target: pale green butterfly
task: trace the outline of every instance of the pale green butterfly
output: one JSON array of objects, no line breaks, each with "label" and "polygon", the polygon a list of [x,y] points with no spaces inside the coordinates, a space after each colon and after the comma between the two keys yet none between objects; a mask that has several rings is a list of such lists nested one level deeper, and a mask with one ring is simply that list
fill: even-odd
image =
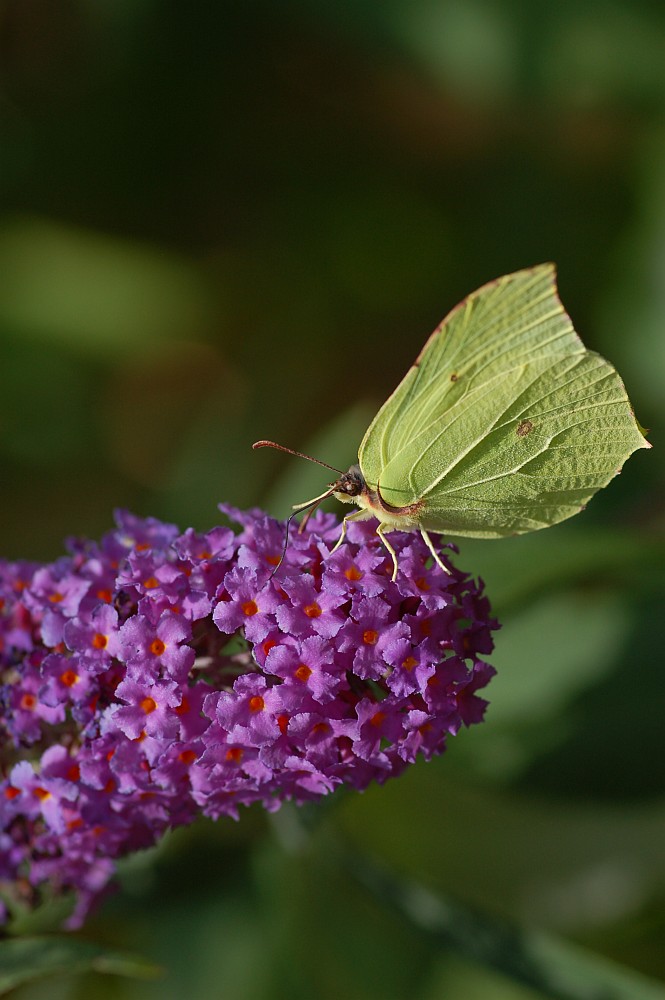
[{"label": "pale green butterfly", "polygon": [[[407,374],[373,419],[359,447],[358,463],[342,474],[322,495],[295,507],[295,511],[316,507],[327,495],[362,508],[345,517],[336,547],[343,541],[349,520],[377,517],[377,533],[391,556],[396,578],[398,558],[385,533],[395,530],[419,530],[438,566],[447,571],[427,532],[484,538],[515,535],[547,527],[580,512],[595,492],[608,483],[635,449],[651,447],[636,421],[620,376],[609,362],[584,347],[558,297],[554,265],[546,264],[509,274],[483,286],[456,306],[435,330]],[[253,447],[270,446],[292,451],[262,440]]]}]

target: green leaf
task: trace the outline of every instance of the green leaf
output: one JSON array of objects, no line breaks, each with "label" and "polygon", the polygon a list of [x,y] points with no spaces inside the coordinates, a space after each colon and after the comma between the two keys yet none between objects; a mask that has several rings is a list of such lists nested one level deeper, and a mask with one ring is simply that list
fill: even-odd
[{"label": "green leaf", "polygon": [[11,939],[0,942],[0,992],[4,993],[20,985],[40,979],[58,975],[72,975],[89,971],[143,979],[154,978],[161,974],[157,967],[145,959],[74,938],[56,937],[36,937]]},{"label": "green leaf", "polygon": [[620,530],[568,523],[557,526],[556,530],[506,539],[499,546],[489,541],[466,539],[459,544],[465,563],[473,567],[474,575],[480,575],[484,580],[495,611],[502,617],[532,604],[535,596],[575,583],[597,581],[605,586],[613,584],[632,589],[636,581],[643,587],[647,575],[665,564],[665,544],[657,537],[647,537],[625,527]]},{"label": "green leaf", "polygon": [[410,926],[419,928],[446,948],[484,966],[492,968],[556,1000],[665,1000],[665,986],[582,948],[541,932],[521,929],[487,915],[476,912],[433,892],[420,884],[399,879],[367,858],[350,855],[345,860],[360,882],[382,901],[400,913]]},{"label": "green leaf", "polygon": [[51,341],[96,358],[116,359],[123,350],[135,351],[138,343],[144,350],[192,331],[206,332],[211,327],[212,305],[203,280],[186,260],[157,247],[129,242],[88,231],[25,217],[5,227],[0,234],[0,272],[4,276],[0,290],[0,319],[11,329],[40,343]]}]

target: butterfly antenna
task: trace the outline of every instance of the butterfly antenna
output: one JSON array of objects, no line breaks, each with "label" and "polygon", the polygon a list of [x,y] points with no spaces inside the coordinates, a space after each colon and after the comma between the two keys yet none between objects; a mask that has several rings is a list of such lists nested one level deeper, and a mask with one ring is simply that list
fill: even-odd
[{"label": "butterfly antenna", "polygon": [[282,551],[278,561],[274,568],[267,579],[263,587],[267,586],[280,568],[284,560],[288,546],[289,530],[291,521],[299,511],[293,511],[293,513],[287,518],[286,523],[285,537]]},{"label": "butterfly antenna", "polygon": [[262,440],[255,442],[252,446],[253,450],[265,447],[269,447],[307,460],[334,471],[342,476],[342,471],[324,462],[306,454],[286,447],[272,441],[266,440]]},{"label": "butterfly antenna", "polygon": [[299,529],[302,530],[311,516],[323,500],[332,494],[333,490],[332,488],[325,493],[304,505],[299,505],[289,516],[286,521],[285,529],[285,538],[283,548],[278,562],[263,586],[265,587],[271,581],[283,563],[286,553],[288,545],[289,531],[291,522],[304,507],[310,508],[307,512]]},{"label": "butterfly antenna", "polygon": [[[286,554],[288,543],[290,524],[294,517],[300,512],[309,508],[306,513],[300,526],[299,531],[303,530],[311,516],[318,507],[320,503],[334,492],[334,486],[330,486],[325,492],[313,499],[302,504],[294,505],[293,513],[287,518],[284,544],[281,555],[277,564],[266,581],[265,587],[270,582],[281,566]],[[343,475],[342,471],[320,460],[299,451],[291,449],[269,440],[260,440],[251,445],[254,450],[265,447],[270,447],[288,454],[305,459],[335,472],[339,475]]]}]

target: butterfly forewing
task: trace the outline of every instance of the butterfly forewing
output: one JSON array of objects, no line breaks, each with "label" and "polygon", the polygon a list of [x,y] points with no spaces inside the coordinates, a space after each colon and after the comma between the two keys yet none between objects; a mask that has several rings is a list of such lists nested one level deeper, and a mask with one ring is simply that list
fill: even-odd
[{"label": "butterfly forewing", "polygon": [[490,283],[469,296],[450,313],[432,335],[404,379],[382,407],[369,428],[359,450],[360,463],[368,481],[376,483],[384,469],[415,436],[479,384],[485,382],[527,360],[548,354],[573,353],[585,350],[557,296],[553,265],[547,264],[508,275]]}]

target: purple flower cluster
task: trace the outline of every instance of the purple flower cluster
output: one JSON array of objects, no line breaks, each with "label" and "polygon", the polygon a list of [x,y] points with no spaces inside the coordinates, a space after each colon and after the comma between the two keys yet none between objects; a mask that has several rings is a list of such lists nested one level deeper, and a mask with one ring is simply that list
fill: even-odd
[{"label": "purple flower cluster", "polygon": [[190,822],[198,815],[238,817],[238,806],[258,802],[273,811],[285,800],[314,800],[343,784],[359,789],[399,773],[421,753],[425,759],[444,750],[448,734],[482,719],[485,703],[476,693],[494,672],[479,656],[491,652],[493,622],[482,587],[453,567],[449,576],[434,564],[420,536],[408,532],[391,536],[399,557],[398,579],[391,581],[392,563],[369,522],[351,522],[346,542],[331,556],[340,525],[331,514],[312,517],[303,533],[293,535],[279,571],[271,577],[282,551],[285,527],[257,510],[245,513],[223,507],[241,531],[219,526],[204,534],[124,513],[116,515],[117,529],[97,542],[70,542],[70,554],[51,564],[0,563],[0,890],[12,907],[38,903],[41,890],[76,893],[79,902],[71,924],[79,922],[112,875],[115,858],[153,843],[166,829]]}]

